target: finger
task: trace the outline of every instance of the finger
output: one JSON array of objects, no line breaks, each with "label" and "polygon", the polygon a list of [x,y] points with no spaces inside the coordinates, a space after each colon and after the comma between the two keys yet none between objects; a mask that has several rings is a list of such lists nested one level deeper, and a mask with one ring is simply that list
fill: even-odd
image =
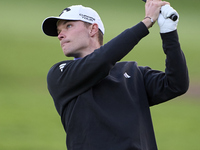
[{"label": "finger", "polygon": [[154,2],[159,1],[163,1],[161,0],[153,0]]},{"label": "finger", "polygon": [[154,0],[146,0],[146,3],[150,3],[148,2],[152,1]]},{"label": "finger", "polygon": [[161,6],[168,5],[166,4],[170,5],[170,3],[166,1],[161,1],[160,4]]}]

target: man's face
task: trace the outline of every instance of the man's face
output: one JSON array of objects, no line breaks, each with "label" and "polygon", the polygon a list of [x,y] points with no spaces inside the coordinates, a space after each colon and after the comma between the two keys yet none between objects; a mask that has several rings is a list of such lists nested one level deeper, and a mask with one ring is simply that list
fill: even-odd
[{"label": "man's face", "polygon": [[69,57],[81,57],[84,52],[89,46],[89,30],[84,24],[84,22],[80,21],[73,21],[59,20],[57,24],[58,38],[60,40],[60,44],[65,55]]}]

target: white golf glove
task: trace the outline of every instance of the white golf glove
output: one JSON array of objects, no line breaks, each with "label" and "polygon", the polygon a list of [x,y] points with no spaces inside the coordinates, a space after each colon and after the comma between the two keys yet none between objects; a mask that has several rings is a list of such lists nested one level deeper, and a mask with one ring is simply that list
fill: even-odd
[{"label": "white golf glove", "polygon": [[[179,20],[179,15],[176,10],[174,10],[170,5],[166,5],[161,7],[161,12],[158,18],[158,24],[160,28],[160,33],[167,33],[173,31],[177,29],[178,22]],[[175,21],[174,21],[169,18],[172,14],[176,14],[178,17],[178,19]]]}]

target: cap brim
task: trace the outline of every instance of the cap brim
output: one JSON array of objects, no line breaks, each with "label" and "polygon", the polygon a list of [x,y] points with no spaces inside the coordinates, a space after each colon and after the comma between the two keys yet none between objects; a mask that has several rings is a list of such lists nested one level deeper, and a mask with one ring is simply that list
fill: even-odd
[{"label": "cap brim", "polygon": [[42,28],[43,31],[46,35],[51,36],[58,36],[57,29],[57,21],[61,18],[55,17],[51,17],[47,18],[43,21]]}]

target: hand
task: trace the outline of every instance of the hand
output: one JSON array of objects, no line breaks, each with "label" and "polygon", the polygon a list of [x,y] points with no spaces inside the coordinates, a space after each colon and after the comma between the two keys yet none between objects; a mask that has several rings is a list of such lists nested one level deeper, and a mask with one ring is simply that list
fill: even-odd
[{"label": "hand", "polygon": [[175,10],[169,5],[164,5],[166,6],[162,6],[161,11],[161,13],[158,18],[158,24],[160,28],[160,33],[166,33],[176,30],[177,28],[178,23],[179,19],[176,20],[177,21],[172,21],[172,20],[168,18],[173,14],[176,14],[178,17],[179,18],[179,16],[176,10]]},{"label": "hand", "polygon": [[147,0],[147,1],[145,5],[145,18],[147,18],[143,20],[143,22],[147,27],[148,28],[152,26],[156,21],[157,20],[160,13],[161,7],[167,4],[169,4],[169,3],[164,1],[158,0]]}]

